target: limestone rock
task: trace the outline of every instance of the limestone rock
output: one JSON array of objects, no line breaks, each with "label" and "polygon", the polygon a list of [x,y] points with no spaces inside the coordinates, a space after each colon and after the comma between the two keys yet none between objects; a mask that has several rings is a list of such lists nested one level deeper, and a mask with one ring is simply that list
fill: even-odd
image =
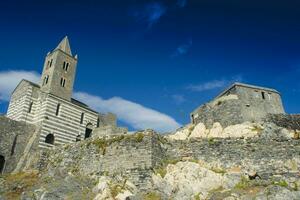
[{"label": "limestone rock", "polygon": [[191,199],[196,195],[201,194],[201,198],[207,198],[209,191],[215,190],[217,189],[226,187],[226,184],[228,181],[227,177],[206,168],[202,167],[197,163],[191,162],[179,162],[175,164],[171,164],[167,166],[167,171],[166,175],[162,178],[158,176],[154,176],[153,181],[157,188],[167,188],[162,191],[167,196],[171,197],[175,199]]},{"label": "limestone rock", "polygon": [[206,137],[208,132],[204,124],[202,123],[198,123],[194,128],[189,137],[190,138],[201,138]]},{"label": "limestone rock", "polygon": [[219,122],[215,122],[212,127],[209,131],[209,133],[208,137],[223,137],[223,129],[220,123]]}]

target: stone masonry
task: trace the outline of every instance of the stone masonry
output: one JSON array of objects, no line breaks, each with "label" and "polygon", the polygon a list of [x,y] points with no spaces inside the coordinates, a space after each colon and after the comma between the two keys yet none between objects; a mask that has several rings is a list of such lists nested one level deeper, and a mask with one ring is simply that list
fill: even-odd
[{"label": "stone masonry", "polygon": [[4,163],[3,161],[0,163],[1,169],[0,173],[10,172],[14,171],[18,171],[27,167],[33,162],[35,156],[38,151],[38,146],[37,139],[35,139],[39,137],[39,131],[37,127],[33,125],[28,124],[24,122],[20,122],[12,120],[4,116],[0,116],[0,157],[4,158]]},{"label": "stone masonry", "polygon": [[218,122],[224,127],[231,125],[238,124],[242,123],[246,121],[255,122],[260,121],[268,114],[285,114],[284,110],[279,92],[273,89],[240,83],[235,83],[227,89],[210,102],[205,104],[201,106],[191,113],[191,120],[193,124],[201,122],[204,123],[207,127],[211,127],[214,122]]}]

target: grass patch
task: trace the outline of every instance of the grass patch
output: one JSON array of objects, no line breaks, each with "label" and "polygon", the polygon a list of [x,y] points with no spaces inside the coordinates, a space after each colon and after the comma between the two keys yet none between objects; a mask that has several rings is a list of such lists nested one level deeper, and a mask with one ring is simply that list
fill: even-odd
[{"label": "grass patch", "polygon": [[254,124],[252,128],[251,127],[251,131],[253,131],[259,133],[260,133],[264,130],[260,125]]},{"label": "grass patch", "polygon": [[209,138],[208,140],[208,144],[211,145],[215,144],[215,142],[214,138]]},{"label": "grass patch", "polygon": [[223,175],[226,173],[226,170],[221,168],[216,168],[218,167],[214,168],[211,168],[212,171],[216,173],[219,173]]},{"label": "grass patch", "polygon": [[278,182],[273,181],[272,184],[275,185],[283,187],[288,187],[288,183],[284,180],[281,180]]},{"label": "grass patch", "polygon": [[194,196],[194,200],[200,200],[200,193],[199,193],[195,195]]},{"label": "grass patch", "polygon": [[143,200],[161,200],[162,198],[160,194],[156,192],[150,192],[144,195],[143,196]]},{"label": "grass patch", "polygon": [[250,182],[246,177],[242,176],[240,182],[239,182],[233,187],[236,189],[242,189],[242,190],[246,189],[250,187]]},{"label": "grass patch", "polygon": [[11,200],[20,199],[21,194],[25,191],[32,187],[38,183],[38,172],[36,171],[31,171],[29,172],[22,172],[10,174],[4,176],[4,184],[7,188],[11,188],[10,190],[4,193],[4,196],[6,200]]}]

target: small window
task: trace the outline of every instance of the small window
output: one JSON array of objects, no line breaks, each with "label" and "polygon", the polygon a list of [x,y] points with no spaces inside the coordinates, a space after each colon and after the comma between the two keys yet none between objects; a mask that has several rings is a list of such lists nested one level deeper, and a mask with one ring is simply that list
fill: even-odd
[{"label": "small window", "polygon": [[60,115],[59,114],[60,108],[60,104],[58,102],[56,109],[56,116]]},{"label": "small window", "polygon": [[29,106],[28,113],[31,113],[33,104],[33,102],[30,102]]},{"label": "small window", "polygon": [[54,142],[54,138],[55,139],[53,134],[48,134],[45,139],[45,143],[52,144],[53,146]]},{"label": "small window", "polygon": [[44,85],[46,85],[48,83],[49,75],[47,75],[44,77],[43,84]]},{"label": "small window", "polygon": [[11,150],[11,156],[14,155],[17,142],[17,139],[18,135],[16,135],[13,142]]},{"label": "small window", "polygon": [[65,87],[66,80],[63,78],[61,78],[60,83],[61,86],[64,87]]},{"label": "small window", "polygon": [[63,69],[66,71],[68,71],[69,65],[70,64],[64,61],[63,65]]},{"label": "small window", "polygon": [[265,92],[261,92],[262,98],[263,99],[265,99]]},{"label": "small window", "polygon": [[84,117],[84,113],[81,113],[80,125],[81,124],[83,124]]},{"label": "small window", "polygon": [[97,127],[100,127],[100,118],[98,116],[97,121]]}]

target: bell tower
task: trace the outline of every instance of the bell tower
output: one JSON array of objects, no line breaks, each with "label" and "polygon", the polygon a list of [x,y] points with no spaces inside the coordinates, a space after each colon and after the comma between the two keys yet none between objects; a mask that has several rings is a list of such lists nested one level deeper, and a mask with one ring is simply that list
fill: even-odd
[{"label": "bell tower", "polygon": [[41,78],[40,87],[43,92],[50,93],[57,96],[70,101],[72,96],[74,80],[75,78],[77,62],[77,54],[73,58],[68,38],[67,35],[58,45],[53,51],[48,53],[45,59],[44,66]]}]

